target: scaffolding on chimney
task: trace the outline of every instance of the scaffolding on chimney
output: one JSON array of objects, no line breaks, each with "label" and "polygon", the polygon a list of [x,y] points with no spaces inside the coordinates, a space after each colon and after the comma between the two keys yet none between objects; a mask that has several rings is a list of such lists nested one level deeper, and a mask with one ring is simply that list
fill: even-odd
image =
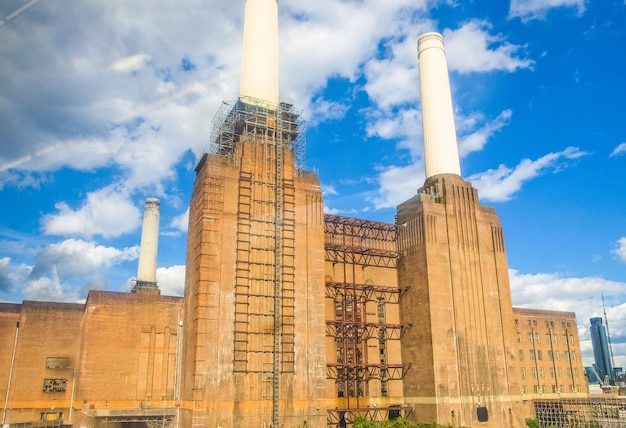
[{"label": "scaffolding on chimney", "polygon": [[235,145],[240,139],[242,135],[251,134],[261,135],[275,132],[276,129],[280,129],[280,135],[276,134],[275,141],[291,150],[295,156],[295,169],[300,172],[305,171],[305,153],[306,149],[305,136],[305,123],[301,117],[301,111],[295,108],[292,104],[281,102],[276,106],[264,101],[248,97],[244,97],[231,102],[224,102],[214,117],[209,149],[210,153],[226,156],[234,161]]},{"label": "scaffolding on chimney", "polygon": [[[326,321],[326,335],[334,339],[336,350],[336,361],[327,363],[326,377],[335,381],[337,398],[344,399],[346,406],[328,410],[327,425],[332,426],[344,426],[358,416],[373,420],[378,420],[408,415],[411,407],[400,404],[376,407],[370,406],[367,397],[389,397],[390,382],[401,382],[410,366],[389,355],[388,348],[389,341],[399,341],[410,325],[389,322],[385,315],[393,304],[397,307],[406,289],[382,284],[348,282],[326,280],[326,298],[332,300],[334,308],[334,318]],[[325,241],[326,261],[343,267],[344,280],[357,278],[356,267],[361,271],[368,267],[395,268],[397,263],[396,236],[396,225],[325,214]]]}]

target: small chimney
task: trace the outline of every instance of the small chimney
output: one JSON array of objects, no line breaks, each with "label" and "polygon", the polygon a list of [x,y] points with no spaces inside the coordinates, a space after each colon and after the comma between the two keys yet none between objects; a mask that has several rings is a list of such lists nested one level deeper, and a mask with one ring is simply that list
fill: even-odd
[{"label": "small chimney", "polygon": [[279,93],[278,84],[279,80],[278,65],[278,9],[277,0],[246,0],[243,37],[242,68],[241,73],[240,96],[245,103],[259,105],[268,105],[275,108],[279,102]]},{"label": "small chimney", "polygon": [[424,155],[426,174],[426,178],[441,174],[452,174],[461,175],[449,79],[443,37],[437,33],[431,32],[422,35],[418,40],[419,75],[421,100],[424,144]]},{"label": "small chimney", "polygon": [[158,245],[160,210],[160,201],[155,198],[148,198],[145,203],[145,207],[138,264],[137,277],[132,288],[133,293],[161,294],[157,284],[156,276]]}]

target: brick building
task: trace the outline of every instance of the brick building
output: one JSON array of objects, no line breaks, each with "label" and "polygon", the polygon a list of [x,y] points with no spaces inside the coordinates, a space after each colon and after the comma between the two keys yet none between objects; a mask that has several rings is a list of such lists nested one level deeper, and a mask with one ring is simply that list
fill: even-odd
[{"label": "brick building", "polygon": [[[89,427],[241,427],[348,426],[356,415],[378,420],[404,416],[413,421],[435,421],[457,427],[523,427],[525,417],[534,416],[533,400],[550,395],[587,396],[574,314],[512,308],[502,227],[493,208],[481,206],[476,189],[461,178],[442,37],[431,32],[420,39],[419,46],[426,170],[426,183],[399,206],[395,225],[325,214],[318,176],[303,169],[300,159],[303,135],[302,120],[292,105],[279,102],[276,81],[276,0],[247,0],[246,23],[256,30],[245,37],[241,97],[223,107],[216,117],[211,150],[199,161],[190,207],[185,298],[161,296],[152,276],[154,261],[134,294],[91,291],[85,304],[34,302],[0,305],[0,397],[4,398],[2,422],[10,427],[62,426]],[[262,54],[251,64],[246,54]]]}]

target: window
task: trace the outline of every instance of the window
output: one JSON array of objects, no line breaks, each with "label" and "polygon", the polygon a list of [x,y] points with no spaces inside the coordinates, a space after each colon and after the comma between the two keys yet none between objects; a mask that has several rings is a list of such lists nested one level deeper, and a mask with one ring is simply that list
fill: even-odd
[{"label": "window", "polygon": [[571,335],[569,336],[570,344],[573,344],[574,343],[574,339],[573,335]]},{"label": "window", "polygon": [[550,334],[546,334],[546,343],[550,344],[551,340],[551,336]]},{"label": "window", "polygon": [[537,321],[535,320],[533,320],[533,325],[536,326],[537,326]]},{"label": "window", "polygon": [[524,360],[524,352],[523,350],[519,350],[519,360],[522,361]]},{"label": "window", "polygon": [[40,414],[40,421],[44,422],[49,421],[60,421],[62,418],[63,413],[61,412],[43,412],[41,413]]},{"label": "window", "polygon": [[525,368],[521,368],[521,375],[522,379],[525,379],[526,377],[526,372]]},{"label": "window", "polygon": [[536,339],[536,343],[540,343],[540,333],[536,333],[535,338]]},{"label": "window", "polygon": [[572,372],[571,368],[567,368],[567,377],[570,378],[572,377]]},{"label": "window", "polygon": [[539,393],[539,387],[538,385],[534,385],[534,393],[537,394]]},{"label": "window", "polygon": [[578,383],[578,385],[576,385],[576,392],[581,392],[581,387]]},{"label": "window", "polygon": [[544,378],[545,376],[544,369],[543,367],[539,369],[539,374],[541,378]]},{"label": "window", "polygon": [[529,352],[530,356],[530,360],[533,361],[535,360],[535,350],[530,350]]},{"label": "window", "polygon": [[550,376],[551,378],[555,378],[555,369],[551,367],[549,370],[550,372]]},{"label": "window", "polygon": [[562,327],[565,327],[565,322],[562,322]]},{"label": "window", "polygon": [[569,322],[567,322],[567,327],[570,328],[571,327],[571,323]]},{"label": "window", "polygon": [[537,358],[538,360],[542,360],[542,350],[538,350],[537,353]]},{"label": "window", "polygon": [[555,351],[555,357],[556,361],[559,361],[560,359],[560,353],[559,351]]},{"label": "window", "polygon": [[569,353],[570,352],[566,351],[564,353],[565,360],[568,361],[570,360]]},{"label": "window", "polygon": [[519,325],[519,319],[515,319],[515,321],[514,319],[515,325]]},{"label": "window", "polygon": [[522,387],[522,394],[527,394],[527,387],[528,386],[524,385]]},{"label": "window", "polygon": [[559,368],[557,370],[558,377],[561,378],[562,378],[562,370],[563,369]]},{"label": "window", "polygon": [[553,384],[552,387],[552,393],[556,393],[557,391],[557,386]]},{"label": "window", "polygon": [[569,392],[574,392],[574,385],[571,385],[570,383],[569,388]]},{"label": "window", "polygon": [[522,340],[522,335],[521,333],[517,333],[517,340],[520,344]]},{"label": "window", "polygon": [[546,390],[546,385],[542,385],[541,389],[542,393],[546,393],[547,389]]},{"label": "window", "polygon": [[555,334],[553,334],[553,342],[554,344],[558,344],[558,336]]},{"label": "window", "polygon": [[532,343],[533,341],[533,337],[532,333],[528,333],[527,337],[528,339],[528,343]]},{"label": "window", "polygon": [[531,320],[527,320],[527,324],[530,326],[532,324]]},{"label": "window", "polygon": [[550,326],[553,327],[554,327],[554,321],[550,321]]},{"label": "window", "polygon": [[553,351],[549,350],[550,351],[547,351],[548,360],[551,361],[553,360]]},{"label": "window", "polygon": [[549,327],[549,322],[547,321],[545,321],[545,326],[548,327]]},{"label": "window", "polygon": [[562,393],[564,392],[564,388],[563,385],[560,385],[559,388],[559,392]]},{"label": "window", "polygon": [[564,334],[563,336],[562,334],[563,344],[567,344],[567,335]]},{"label": "window", "polygon": [[532,378],[537,378],[537,372],[536,368],[532,367],[534,368],[531,368],[531,372]]},{"label": "window", "polygon": [[43,388],[43,392],[66,392],[67,381],[66,379],[44,379]]},{"label": "window", "polygon": [[574,368],[573,371],[574,369],[574,377],[578,377],[579,375],[579,373],[578,368]]},{"label": "window", "polygon": [[571,353],[572,360],[575,361],[576,361],[576,353],[577,352],[573,351]]}]

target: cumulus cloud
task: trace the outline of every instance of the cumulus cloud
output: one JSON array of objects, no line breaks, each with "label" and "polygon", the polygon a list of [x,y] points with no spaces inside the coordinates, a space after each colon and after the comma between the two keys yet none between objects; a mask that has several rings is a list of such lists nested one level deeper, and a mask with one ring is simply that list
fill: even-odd
[{"label": "cumulus cloud", "polygon": [[38,278],[52,274],[56,275],[62,281],[89,275],[103,268],[107,268],[125,261],[137,260],[138,254],[138,246],[121,249],[99,245],[94,242],[74,239],[70,239],[48,246],[37,255],[36,263],[29,277]]},{"label": "cumulus cloud", "polygon": [[626,152],[626,143],[621,143],[614,149],[610,155],[610,157],[620,156],[625,154]]},{"label": "cumulus cloud", "polygon": [[626,237],[622,237],[616,242],[616,246],[612,253],[617,256],[620,261],[626,263]]},{"label": "cumulus cloud", "polygon": [[121,192],[113,185],[88,194],[81,207],[73,210],[66,202],[60,202],[55,205],[58,213],[45,215],[42,219],[42,227],[45,234],[52,235],[75,235],[89,238],[96,235],[100,235],[104,237],[116,237],[136,229],[140,223],[141,212],[132,202],[128,196]]},{"label": "cumulus cloud", "polygon": [[174,229],[176,229],[182,232],[187,232],[188,230],[189,216],[189,208],[187,208],[187,210],[183,213],[173,218],[169,226]]},{"label": "cumulus cloud", "polygon": [[507,42],[503,36],[490,34],[491,25],[487,21],[471,20],[456,30],[447,30],[443,32],[449,69],[458,71],[459,73],[480,72],[501,71],[512,72],[518,70],[532,67],[533,61],[524,57],[524,47]]},{"label": "cumulus cloud", "polygon": [[157,281],[160,290],[163,295],[178,296],[183,296],[185,287],[185,273],[186,265],[177,265],[169,267],[157,269]]},{"label": "cumulus cloud", "polygon": [[515,167],[511,168],[501,164],[497,169],[491,169],[481,173],[475,174],[467,178],[478,189],[482,199],[490,201],[496,201],[501,202],[510,200],[516,193],[520,191],[524,183],[548,171],[555,171],[560,168],[567,166],[567,161],[576,160],[588,154],[575,147],[569,147],[560,152],[549,153],[536,160],[524,159]]},{"label": "cumulus cloud", "polygon": [[[459,156],[464,157],[473,152],[481,151],[487,143],[490,138],[498,131],[509,124],[512,114],[512,110],[505,110],[498,115],[495,119],[481,123],[484,120],[484,116],[480,114],[465,119],[470,122],[472,128],[474,128],[480,123],[480,127],[461,137],[459,141]],[[465,126],[462,125],[459,130],[462,131]],[[463,121],[456,120],[458,123]]]},{"label": "cumulus cloud", "polygon": [[[570,277],[557,273],[547,273],[527,274],[510,268],[509,273],[513,306],[550,310],[575,312],[579,334],[581,341],[581,348],[586,365],[591,363],[592,353],[589,337],[589,318],[596,316],[603,316],[603,305],[606,306],[607,317],[611,320],[626,320],[626,304],[620,303],[624,288],[626,283],[612,281],[599,277]],[[626,363],[625,353],[626,349],[626,331],[621,324],[615,323],[611,332],[612,341],[619,345],[613,350],[620,356],[618,365]]]},{"label": "cumulus cloud", "polygon": [[585,10],[585,0],[511,0],[509,15],[510,18],[520,17],[521,19],[525,21],[533,19],[545,19],[549,11],[555,8],[567,7],[568,8],[576,8],[577,14],[582,15]]}]

